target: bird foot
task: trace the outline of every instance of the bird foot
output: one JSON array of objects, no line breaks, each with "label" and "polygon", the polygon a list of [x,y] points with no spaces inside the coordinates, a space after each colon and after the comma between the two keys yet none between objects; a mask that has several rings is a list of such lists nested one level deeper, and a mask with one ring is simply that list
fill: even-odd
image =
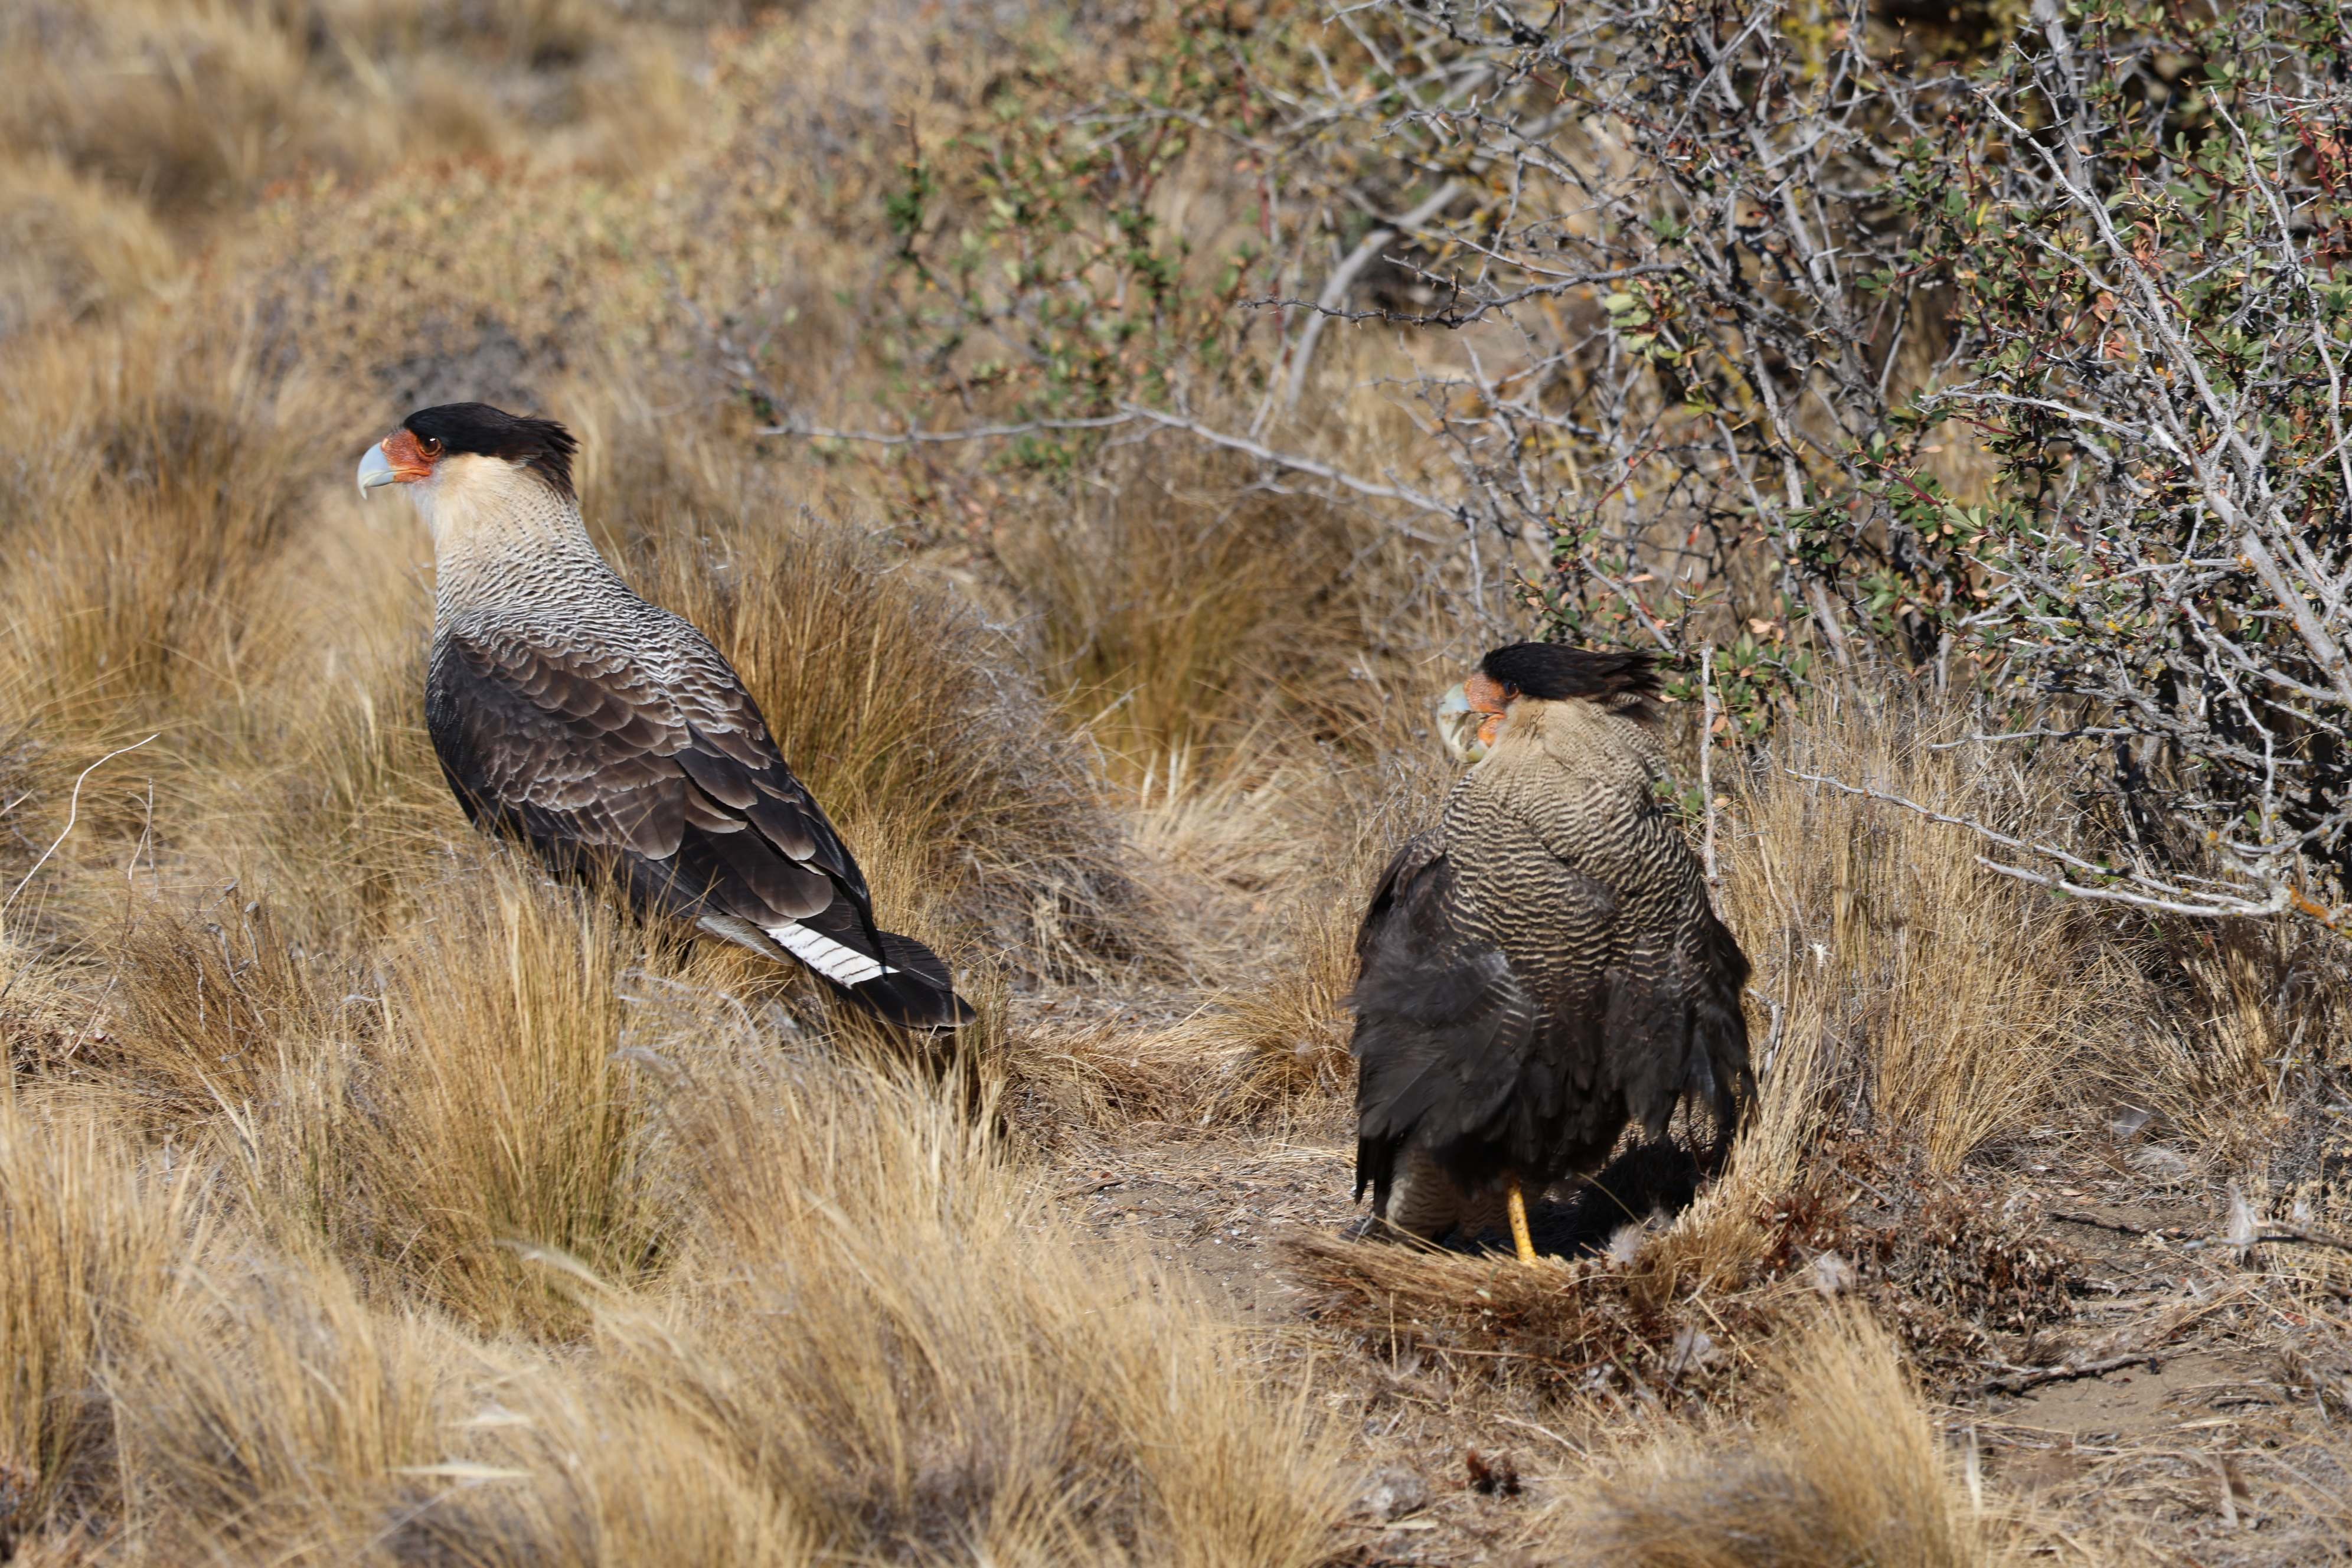
[{"label": "bird foot", "polygon": [[1524,1264],[1536,1264],[1538,1256],[1532,1242],[1524,1195],[1518,1180],[1514,1176],[1507,1179],[1507,1201],[1510,1227],[1518,1259]]}]

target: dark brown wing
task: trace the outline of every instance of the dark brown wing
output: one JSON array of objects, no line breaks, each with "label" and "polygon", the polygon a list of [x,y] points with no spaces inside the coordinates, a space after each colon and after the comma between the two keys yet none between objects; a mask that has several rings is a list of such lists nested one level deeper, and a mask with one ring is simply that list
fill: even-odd
[{"label": "dark brown wing", "polygon": [[1360,972],[1349,1001],[1357,1016],[1352,1048],[1359,1061],[1358,1196],[1370,1184],[1377,1212],[1384,1212],[1397,1161],[1409,1143],[1427,1150],[1457,1181],[1475,1185],[1514,1160],[1509,1124],[1527,1087],[1538,1009],[1502,950],[1476,934],[1463,919],[1454,868],[1432,838],[1409,843],[1392,861],[1369,907],[1356,942]]},{"label": "dark brown wing", "polygon": [[756,707],[715,653],[702,647],[711,671],[683,688],[657,681],[627,655],[579,649],[527,632],[449,632],[436,639],[427,685],[427,726],[451,787],[478,825],[513,835],[571,874],[609,868],[644,907],[729,929],[751,926],[885,1016],[918,1025],[961,1022],[966,1013],[949,988],[943,965],[920,945],[875,927],[866,884],[849,851],[777,750]]},{"label": "dark brown wing", "polygon": [[1731,1142],[1756,1101],[1757,1090],[1742,997],[1751,969],[1733,933],[1715,913],[1710,903],[1702,902],[1693,914],[1678,955],[1677,988],[1688,1005],[1691,1047],[1686,1091],[1706,1104],[1715,1121],[1717,1158],[1728,1153]]},{"label": "dark brown wing", "polygon": [[[1598,1008],[1602,1021],[1596,1041],[1607,1095],[1654,1141],[1664,1135],[1675,1110],[1687,1096],[1708,1105],[1723,1152],[1755,1095],[1741,997],[1749,967],[1735,939],[1712,909],[1702,868],[1682,828],[1653,802],[1608,823],[1619,847],[1604,860],[1584,855],[1575,837],[1534,816],[1521,819],[1588,899],[1554,895],[1539,901],[1556,921],[1576,922],[1580,931],[1550,944],[1562,954],[1605,953],[1605,969],[1571,965],[1553,988],[1538,987],[1538,997],[1555,1019],[1573,1019],[1580,1010]],[[1605,941],[1591,940],[1594,916],[1606,926]]]}]

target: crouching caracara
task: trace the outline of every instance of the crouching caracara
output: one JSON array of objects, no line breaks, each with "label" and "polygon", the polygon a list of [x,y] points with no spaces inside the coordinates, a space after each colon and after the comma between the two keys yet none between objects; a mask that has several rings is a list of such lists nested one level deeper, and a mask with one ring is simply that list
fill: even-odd
[{"label": "crouching caracara", "polygon": [[1489,652],[1462,693],[1484,754],[1451,792],[1439,827],[1407,845],[1387,869],[1359,931],[1353,1050],[1360,1060],[1358,1196],[1370,1185],[1378,1216],[1401,1230],[1434,1239],[1465,1220],[1501,1188],[1520,1258],[1534,1260],[1521,1190],[1600,1168],[1630,1121],[1658,1138],[1686,1092],[1709,1103],[1726,1141],[1754,1092],[1740,997],[1749,968],[1734,938],[1712,910],[1700,866],[1654,789],[1664,768],[1654,730],[1656,679],[1645,657],[1524,643]]},{"label": "crouching caracara", "polygon": [[447,780],[476,826],[518,838],[562,873],[614,875],[640,909],[688,921],[704,931],[780,958],[789,955],[880,1018],[908,1027],[952,1027],[971,1020],[941,961],[917,941],[877,928],[863,873],[817,804],[791,771],[735,670],[694,626],[637,596],[604,562],[588,537],[570,476],[575,439],[560,425],[470,403],[421,409],[364,455],[357,474],[361,491],[402,486],[429,525],[436,559],[436,621],[425,700],[429,732]]}]

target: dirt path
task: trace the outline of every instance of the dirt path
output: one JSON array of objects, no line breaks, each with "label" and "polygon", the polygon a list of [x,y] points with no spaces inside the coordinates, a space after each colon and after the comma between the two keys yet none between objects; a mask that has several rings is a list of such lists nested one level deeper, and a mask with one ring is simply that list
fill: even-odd
[{"label": "dirt path", "polygon": [[[2327,1311],[2288,1309],[2286,1282],[2216,1245],[2227,1199],[2168,1157],[2134,1163],[2079,1137],[2004,1173],[2015,1203],[2038,1214],[2037,1231],[2084,1259],[2070,1321],[2052,1326],[2021,1352],[2034,1368],[2097,1364],[2107,1370],[2063,1379],[1983,1365],[1980,1381],[1935,1386],[1960,1464],[1972,1446],[1980,1476],[2093,1536],[2137,1536],[2152,1559],[2213,1564],[2309,1562],[2343,1538],[2320,1525],[2319,1514],[2352,1487],[2319,1443],[2352,1415],[2352,1364],[2323,1396],[2327,1358],[2349,1343]],[[1391,1356],[1320,1333],[1287,1252],[1294,1240],[1344,1232],[1364,1212],[1351,1201],[1353,1148],[1337,1114],[1321,1123],[1265,1135],[1175,1132],[1092,1146],[1055,1163],[1062,1201],[1095,1235],[1138,1243],[1178,1281],[1261,1332],[1251,1341],[1276,1380],[1310,1376],[1328,1408],[1348,1425],[1365,1489],[1353,1547],[1360,1563],[1518,1563],[1525,1524],[1570,1474],[1594,1411],[1562,1408],[1456,1374],[1440,1357]],[[1474,1485],[1471,1452],[1518,1479],[1517,1492]],[[1558,1244],[1568,1221],[1555,1210],[1540,1229]],[[2033,1384],[2015,1394],[1987,1386],[2006,1374]]]}]

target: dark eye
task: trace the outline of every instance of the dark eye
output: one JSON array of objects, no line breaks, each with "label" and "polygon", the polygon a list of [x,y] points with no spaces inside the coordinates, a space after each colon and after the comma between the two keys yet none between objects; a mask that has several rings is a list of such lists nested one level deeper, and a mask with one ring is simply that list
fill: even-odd
[{"label": "dark eye", "polygon": [[437,458],[442,453],[443,444],[439,439],[427,437],[419,441],[420,451],[428,459]]}]

